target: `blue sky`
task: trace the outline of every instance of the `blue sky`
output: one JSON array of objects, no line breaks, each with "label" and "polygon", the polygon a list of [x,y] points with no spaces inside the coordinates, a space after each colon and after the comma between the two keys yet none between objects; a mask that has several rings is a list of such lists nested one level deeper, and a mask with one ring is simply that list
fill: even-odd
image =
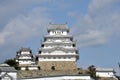
[{"label": "blue sky", "polygon": [[67,22],[68,25],[70,29],[70,34],[73,35],[75,40],[77,40],[77,45],[79,49],[80,58],[78,62],[77,62],[79,67],[87,68],[90,65],[94,65],[98,67],[108,67],[115,68],[117,72],[120,72],[118,69],[118,62],[120,62],[120,34],[120,4],[120,0],[0,0],[0,61],[1,63],[5,60],[9,58],[14,58],[18,49],[22,47],[29,47],[33,50],[33,54],[37,54],[38,48],[40,47],[40,43],[43,38],[44,35],[47,34],[47,29],[49,22],[55,23],[58,24],[63,24]]}]

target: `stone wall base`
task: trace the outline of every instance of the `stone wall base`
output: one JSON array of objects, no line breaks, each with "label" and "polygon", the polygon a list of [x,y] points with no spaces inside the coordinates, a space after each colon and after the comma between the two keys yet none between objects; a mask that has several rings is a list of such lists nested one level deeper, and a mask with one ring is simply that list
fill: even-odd
[{"label": "stone wall base", "polygon": [[76,70],[77,68],[76,62],[74,61],[48,61],[50,62],[46,61],[40,61],[42,62],[38,62],[38,66],[40,66],[40,69],[43,70]]}]

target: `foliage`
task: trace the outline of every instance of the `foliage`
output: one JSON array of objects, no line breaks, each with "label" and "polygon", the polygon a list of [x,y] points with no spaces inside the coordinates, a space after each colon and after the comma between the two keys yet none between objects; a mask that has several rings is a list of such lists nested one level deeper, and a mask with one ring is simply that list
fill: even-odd
[{"label": "foliage", "polygon": [[96,71],[94,70],[96,70],[94,65],[92,65],[88,67],[89,73],[91,77],[96,78]]},{"label": "foliage", "polygon": [[12,67],[13,67],[18,70],[20,70],[20,66],[19,68],[17,61],[16,63],[15,59],[8,59],[3,62],[7,64]]}]

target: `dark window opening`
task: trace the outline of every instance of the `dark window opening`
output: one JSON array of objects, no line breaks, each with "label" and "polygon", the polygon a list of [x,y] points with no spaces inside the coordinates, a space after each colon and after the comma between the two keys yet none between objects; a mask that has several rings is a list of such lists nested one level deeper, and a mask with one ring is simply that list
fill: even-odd
[{"label": "dark window opening", "polygon": [[73,44],[73,47],[75,47],[75,44]]},{"label": "dark window opening", "polygon": [[39,51],[39,54],[41,54],[41,51]]},{"label": "dark window opening", "polygon": [[38,70],[41,70],[40,66],[38,66]]},{"label": "dark window opening", "polygon": [[44,47],[43,43],[41,46],[42,47]]},{"label": "dark window opening", "polygon": [[36,56],[35,61],[38,61],[38,57],[37,58]]},{"label": "dark window opening", "polygon": [[26,67],[27,72],[29,70],[27,66]]},{"label": "dark window opening", "polygon": [[55,70],[55,66],[53,66],[52,65],[51,70]]}]

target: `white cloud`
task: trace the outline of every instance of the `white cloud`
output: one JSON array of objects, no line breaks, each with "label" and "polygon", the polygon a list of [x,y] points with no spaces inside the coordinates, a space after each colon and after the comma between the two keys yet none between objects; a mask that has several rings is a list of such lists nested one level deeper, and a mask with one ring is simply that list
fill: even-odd
[{"label": "white cloud", "polygon": [[113,37],[118,36],[120,36],[117,34],[120,34],[120,26],[119,28],[120,22],[120,11],[116,8],[114,8],[114,5],[117,4],[118,0],[91,0],[93,1],[89,4],[88,8],[88,12],[85,14],[81,16],[79,16],[77,21],[75,27],[72,28],[72,32],[75,36],[78,41],[79,45],[79,47],[82,47],[91,46],[104,44],[109,41],[109,40],[113,35]]},{"label": "white cloud", "polygon": [[79,35],[76,37],[78,44],[79,42],[79,47],[84,47],[93,46],[97,44],[97,45],[100,44],[100,45],[105,43],[106,41],[106,39],[104,33],[100,33],[100,31],[98,31],[92,30],[94,31],[89,31],[81,35]]},{"label": "white cloud", "polygon": [[[14,0],[8,1],[10,0],[3,0],[5,1],[0,1],[0,52],[1,50],[0,56],[2,57],[6,57],[4,56],[11,57],[9,56],[14,56],[16,49],[17,49],[22,46],[23,46],[24,43],[28,43],[26,42],[37,38],[43,36],[43,34],[48,31],[46,31],[46,27],[47,27],[49,22],[53,22],[52,21],[49,9],[50,11],[51,7],[52,9],[53,11],[53,7],[50,6],[52,5],[53,6],[57,9],[57,8],[61,9],[65,6],[61,5],[57,5],[61,2],[65,2],[64,1],[48,0]],[[0,62],[2,60],[4,60],[0,58]],[[43,5],[44,4],[46,5]],[[10,53],[12,54],[9,54]]]},{"label": "white cloud", "polygon": [[[0,34],[0,51],[1,51],[0,55],[5,57],[5,56],[9,57],[14,55],[15,57],[15,51],[22,46],[24,45],[21,45],[28,42],[26,41],[29,41],[37,37],[43,36],[43,34],[45,34],[48,24],[48,23],[52,21],[48,12],[46,8],[40,7],[36,7],[38,8],[35,8],[27,14],[28,13],[24,14],[20,14],[14,18],[10,20],[9,21],[4,27],[1,31]],[[6,49],[8,50],[5,50]],[[12,54],[9,54],[10,53]],[[10,56],[7,56],[8,55]]]},{"label": "white cloud", "polygon": [[112,5],[115,3],[119,2],[119,0],[91,0],[91,2],[89,6],[88,7],[88,11],[92,14],[97,14],[98,12],[98,14],[105,11],[106,12],[105,10],[109,10],[110,7],[114,7]]},{"label": "white cloud", "polygon": [[12,20],[6,25],[2,31],[1,36],[3,36],[3,39],[1,39],[6,41],[4,42],[8,42],[12,43],[10,42],[16,43],[14,42],[20,43],[18,42],[25,41],[27,38],[27,40],[32,38],[41,34],[43,34],[44,29],[45,31],[46,25],[47,24],[52,20],[50,20],[48,14],[46,14],[47,12],[48,11],[44,8],[36,8],[38,9],[34,9],[31,13],[26,16],[24,15],[20,15],[18,16]]},{"label": "white cloud", "polygon": [[4,27],[5,26],[7,22],[10,22],[8,21],[14,18],[20,14],[26,14],[26,12],[31,11],[32,7],[33,9],[35,5],[38,5],[43,4],[41,3],[48,1],[46,0],[9,0],[11,1],[7,0],[3,0],[5,1],[0,1],[0,20],[1,24],[0,22],[0,27]]}]

